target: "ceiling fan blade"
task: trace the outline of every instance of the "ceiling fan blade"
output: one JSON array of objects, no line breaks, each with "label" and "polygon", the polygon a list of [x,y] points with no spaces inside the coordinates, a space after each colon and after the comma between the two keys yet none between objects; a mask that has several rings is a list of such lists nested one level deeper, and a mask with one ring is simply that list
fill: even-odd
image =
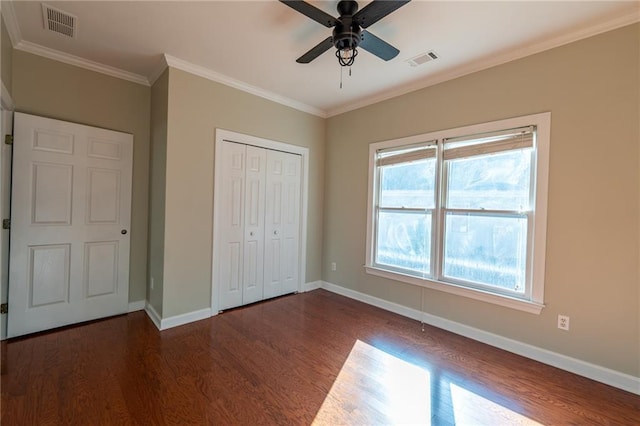
[{"label": "ceiling fan blade", "polygon": [[358,46],[360,47],[386,61],[387,61],[395,57],[399,54],[399,50],[386,42],[367,31],[363,29],[361,36],[361,41]]},{"label": "ceiling fan blade", "polygon": [[411,0],[374,0],[355,14],[353,18],[362,28],[366,28],[393,12],[410,1]]},{"label": "ceiling fan blade", "polygon": [[330,36],[324,40],[296,60],[297,63],[308,63],[310,62],[332,47],[333,47],[333,38]]},{"label": "ceiling fan blade", "polygon": [[325,26],[330,28],[337,24],[337,19],[323,11],[312,5],[304,1],[298,0],[279,0],[283,3],[292,8],[300,13]]}]

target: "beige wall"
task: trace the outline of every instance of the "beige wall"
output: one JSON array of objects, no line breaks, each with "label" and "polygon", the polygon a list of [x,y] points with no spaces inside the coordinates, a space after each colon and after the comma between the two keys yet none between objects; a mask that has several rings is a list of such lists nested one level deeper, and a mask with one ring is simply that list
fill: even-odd
[{"label": "beige wall", "polygon": [[4,16],[0,20],[1,32],[0,36],[1,50],[1,62],[0,73],[2,82],[11,96],[12,92],[12,55],[13,49],[9,35],[4,20]]},{"label": "beige wall", "polygon": [[[640,102],[640,25],[636,24],[460,78],[328,119],[325,179],[323,280],[416,309],[420,309],[420,288],[368,275],[364,273],[368,161],[368,146],[372,142],[505,118],[548,111],[552,112],[545,294],[546,308],[538,316],[432,290],[425,290],[426,312],[480,329],[635,376],[640,377],[639,259],[640,191],[639,178]],[[571,316],[571,332],[557,330],[558,313]],[[331,272],[328,265],[333,261],[338,263],[337,272]]]},{"label": "beige wall", "polygon": [[162,317],[168,317],[210,307],[211,291],[213,180],[214,170],[214,145],[215,129],[219,128],[310,148],[307,259],[306,283],[321,279],[320,260],[322,253],[322,218],[323,200],[325,120],[238,90],[193,75],[170,67],[169,72],[169,92],[166,178],[164,274]]},{"label": "beige wall", "polygon": [[147,298],[157,313],[162,316],[162,304],[164,271],[165,205],[166,200],[165,193],[166,182],[167,148],[168,92],[169,73],[168,69],[156,80],[151,89],[151,134],[149,212],[149,280],[153,276],[154,286],[152,290],[149,285],[147,293]]},{"label": "beige wall", "polygon": [[147,258],[147,234],[149,158],[150,88],[137,84],[65,64],[21,51],[15,50],[13,54],[13,95],[16,111],[131,133],[134,137],[130,275],[129,301],[144,300],[146,295]]},{"label": "beige wall", "polygon": [[[306,283],[321,279],[416,309],[420,307],[420,290],[416,287],[367,275],[363,272],[367,189],[367,153],[370,142],[551,110],[552,120],[545,310],[538,316],[425,289],[425,307],[427,312],[506,337],[640,377],[640,106],[640,25],[636,24],[389,100],[325,120],[172,68],[150,88],[17,51],[8,56],[11,64],[7,71],[6,29],[2,30],[2,77],[19,111],[134,133],[134,172],[130,302],[146,298],[164,318],[210,307],[214,144],[215,127],[307,147],[311,155]],[[570,333],[555,328],[558,313],[572,316]],[[147,268],[156,281],[154,290],[147,289]],[[332,260],[339,264],[336,272],[329,271]]]}]

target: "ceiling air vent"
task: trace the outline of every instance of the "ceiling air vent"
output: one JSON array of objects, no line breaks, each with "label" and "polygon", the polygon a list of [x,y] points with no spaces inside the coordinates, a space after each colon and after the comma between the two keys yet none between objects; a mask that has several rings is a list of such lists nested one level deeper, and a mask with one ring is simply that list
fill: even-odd
[{"label": "ceiling air vent", "polygon": [[423,53],[412,58],[407,60],[406,62],[407,62],[413,67],[415,67],[436,59],[438,58],[437,54],[432,51],[428,51],[430,52]]},{"label": "ceiling air vent", "polygon": [[77,17],[68,13],[42,3],[44,23],[44,28],[49,31],[55,32],[72,38],[76,38],[77,24]]}]

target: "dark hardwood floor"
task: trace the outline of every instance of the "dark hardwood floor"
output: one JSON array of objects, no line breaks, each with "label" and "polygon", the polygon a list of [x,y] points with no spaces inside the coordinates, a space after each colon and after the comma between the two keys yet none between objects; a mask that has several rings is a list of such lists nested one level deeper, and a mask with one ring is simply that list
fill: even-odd
[{"label": "dark hardwood floor", "polygon": [[143,311],[2,343],[1,408],[3,425],[236,424],[331,424],[358,424],[508,425],[512,424],[577,425],[640,425],[640,397],[432,327],[422,330],[417,322],[319,289],[230,311],[209,319],[159,332]]}]

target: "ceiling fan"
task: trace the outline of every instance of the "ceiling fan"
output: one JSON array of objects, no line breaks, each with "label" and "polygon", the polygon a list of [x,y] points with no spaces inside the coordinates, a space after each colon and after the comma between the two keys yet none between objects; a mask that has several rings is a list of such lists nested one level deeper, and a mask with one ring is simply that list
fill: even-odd
[{"label": "ceiling fan", "polygon": [[337,3],[337,10],[340,15],[337,19],[309,3],[299,0],[279,0],[283,3],[319,23],[329,28],[334,27],[333,34],[318,44],[295,61],[299,63],[309,63],[332,47],[336,48],[336,55],[341,66],[352,66],[358,53],[357,48],[359,47],[386,61],[398,56],[399,50],[388,43],[364,29],[368,27],[396,10],[411,0],[374,0],[359,11],[357,2],[352,0],[342,0]]}]

